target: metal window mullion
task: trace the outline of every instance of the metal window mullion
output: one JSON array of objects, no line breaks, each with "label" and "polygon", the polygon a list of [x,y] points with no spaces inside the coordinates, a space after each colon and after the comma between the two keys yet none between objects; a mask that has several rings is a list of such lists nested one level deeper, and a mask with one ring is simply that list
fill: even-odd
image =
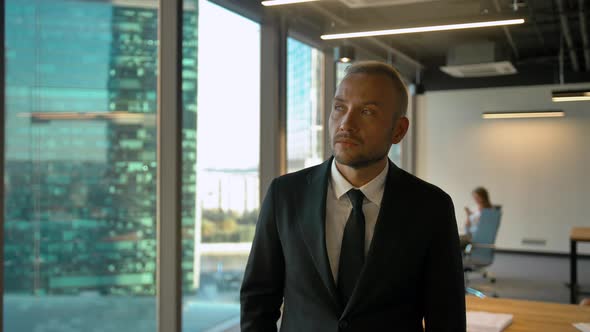
[{"label": "metal window mullion", "polygon": [[260,80],[261,84],[260,139],[260,192],[261,202],[272,180],[286,171],[286,78],[287,36],[285,24],[276,14],[266,11],[261,24],[261,75]]},{"label": "metal window mullion", "polygon": [[329,131],[329,119],[332,107],[332,101],[336,88],[336,64],[334,60],[334,54],[332,49],[326,49],[324,51],[324,55],[323,59],[324,63],[323,67],[324,71],[323,84],[323,90],[324,124],[323,122],[324,130],[324,160],[332,156],[332,149]]},{"label": "metal window mullion", "polygon": [[279,58],[278,76],[279,96],[279,107],[278,111],[279,115],[279,167],[280,175],[287,173],[288,146],[287,145],[287,123],[288,119],[287,112],[287,81],[288,41],[288,26],[287,19],[284,14],[281,14],[279,18],[278,29],[278,42],[277,46]]},{"label": "metal window mullion", "polygon": [[[5,157],[4,159],[6,137],[5,136],[5,64],[5,24],[1,23],[0,26],[0,135],[1,139],[0,150],[0,183],[3,185],[0,185],[0,262],[3,262],[0,265],[0,289],[2,293],[0,297],[0,332],[2,332],[4,327],[4,260],[4,194],[4,182]],[[0,17],[4,23],[5,13],[5,0],[0,0]]]},{"label": "metal window mullion", "polygon": [[416,110],[416,106],[417,96],[413,91],[417,88],[414,86],[413,88],[409,89],[410,91],[408,102],[407,116],[410,122],[409,130],[402,142],[401,160],[402,164],[401,165],[403,169],[415,175],[415,163],[416,149],[415,145],[416,135],[416,124],[415,122],[416,118],[415,114]]},{"label": "metal window mullion", "polygon": [[157,288],[157,326],[158,332],[180,332],[182,327],[181,320],[181,293],[182,289],[181,274],[181,151],[182,108],[181,99],[182,21],[182,0],[159,0],[159,11],[158,34],[159,45],[158,52],[158,65],[157,156]]}]

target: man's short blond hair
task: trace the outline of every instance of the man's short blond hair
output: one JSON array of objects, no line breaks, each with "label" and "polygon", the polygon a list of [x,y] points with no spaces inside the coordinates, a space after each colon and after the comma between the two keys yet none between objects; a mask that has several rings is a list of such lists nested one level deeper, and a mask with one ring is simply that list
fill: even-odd
[{"label": "man's short blond hair", "polygon": [[403,116],[406,116],[408,104],[408,89],[402,78],[401,74],[391,65],[377,61],[361,61],[348,66],[345,72],[346,74],[344,78],[345,79],[350,75],[357,74],[380,75],[384,75],[392,80],[394,91],[396,91],[398,96],[398,105],[399,107],[398,112],[393,112],[396,118]]}]

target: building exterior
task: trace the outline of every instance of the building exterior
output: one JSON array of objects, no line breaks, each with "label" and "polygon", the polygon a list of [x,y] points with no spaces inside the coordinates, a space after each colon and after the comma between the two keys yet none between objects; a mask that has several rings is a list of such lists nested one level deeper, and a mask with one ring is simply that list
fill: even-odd
[{"label": "building exterior", "polygon": [[287,162],[288,171],[291,172],[320,163],[323,159],[323,115],[321,103],[321,90],[323,86],[321,80],[322,60],[320,51],[293,38],[288,38],[287,83]]},{"label": "building exterior", "polygon": [[[156,185],[157,35],[157,2],[147,1],[145,7],[129,2],[52,1],[48,3],[41,0],[27,1],[7,0],[6,5],[7,55],[6,98],[7,102],[5,256],[5,288],[7,293],[73,294],[85,291],[130,295],[155,295],[156,249]],[[192,290],[193,275],[196,176],[197,48],[198,4],[185,1],[183,48],[183,197],[182,206],[183,228],[183,265],[185,290]]]}]

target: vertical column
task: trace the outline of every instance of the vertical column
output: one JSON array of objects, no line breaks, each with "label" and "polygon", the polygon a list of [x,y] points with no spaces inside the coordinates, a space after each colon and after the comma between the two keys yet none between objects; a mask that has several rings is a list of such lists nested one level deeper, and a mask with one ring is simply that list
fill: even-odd
[{"label": "vertical column", "polygon": [[403,169],[413,174],[415,173],[414,165],[415,155],[415,143],[416,128],[415,121],[416,117],[414,115],[416,108],[416,89],[415,85],[409,86],[409,90],[407,114],[410,124],[408,132],[402,142],[401,159],[401,165]]},{"label": "vertical column", "polygon": [[261,26],[261,89],[260,136],[260,188],[261,202],[273,178],[286,172],[286,115],[287,43],[287,29],[285,20],[266,11]]},{"label": "vertical column", "polygon": [[181,90],[182,24],[182,0],[159,0],[159,17],[158,32],[159,48],[158,52],[159,64],[158,68],[157,159],[157,237],[158,241],[157,276],[157,298],[158,332],[181,332],[181,236],[181,131],[182,125]]},{"label": "vertical column", "polygon": [[330,141],[329,127],[328,129],[330,115],[332,107],[332,100],[335,93],[336,86],[336,64],[334,60],[334,54],[333,49],[324,49],[324,67],[323,91],[324,109],[324,160],[332,156],[332,147]]},{"label": "vertical column", "polygon": [[287,173],[287,69],[288,47],[287,43],[288,35],[288,27],[286,17],[282,14],[280,14],[278,22],[278,35],[279,37],[277,47],[279,57],[278,62],[278,71],[279,103],[279,107],[278,111],[279,115],[279,170],[281,175]]}]

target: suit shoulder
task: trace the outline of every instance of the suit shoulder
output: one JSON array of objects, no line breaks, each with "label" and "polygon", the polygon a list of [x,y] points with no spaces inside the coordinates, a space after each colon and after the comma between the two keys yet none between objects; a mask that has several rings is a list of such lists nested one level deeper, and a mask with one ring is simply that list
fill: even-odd
[{"label": "suit shoulder", "polygon": [[288,173],[278,177],[277,180],[281,181],[296,181],[307,178],[308,176],[317,170],[320,166],[321,165],[318,165],[306,168],[305,168],[301,170],[290,173]]},{"label": "suit shoulder", "polygon": [[281,187],[286,186],[300,185],[307,182],[307,179],[313,174],[319,171],[323,164],[310,167],[294,172],[283,175],[278,177],[273,180],[277,186]]},{"label": "suit shoulder", "polygon": [[402,176],[407,184],[419,195],[423,197],[428,197],[432,199],[436,199],[444,201],[451,201],[451,196],[439,187],[401,169]]}]

